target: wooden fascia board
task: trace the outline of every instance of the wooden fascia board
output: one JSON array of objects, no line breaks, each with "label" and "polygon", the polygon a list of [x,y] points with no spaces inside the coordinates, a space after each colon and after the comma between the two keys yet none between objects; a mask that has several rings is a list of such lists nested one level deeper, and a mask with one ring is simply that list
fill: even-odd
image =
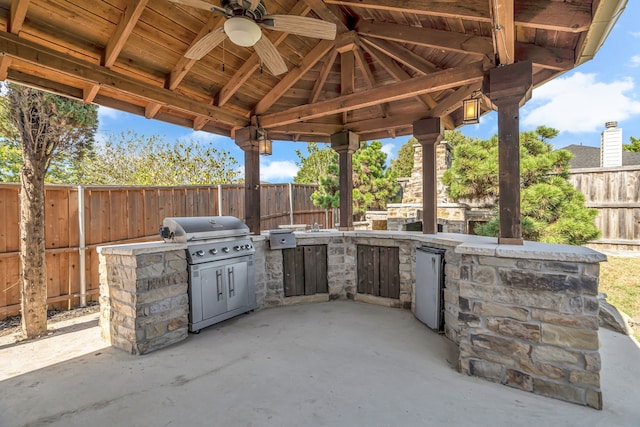
[{"label": "wooden fascia board", "polygon": [[491,0],[491,4],[494,10],[494,14],[493,31],[497,54],[501,65],[505,65],[512,64],[515,60],[515,35],[514,12],[514,0]]},{"label": "wooden fascia board", "polygon": [[280,99],[286,92],[289,89],[299,81],[329,50],[333,48],[336,41],[326,40],[322,40],[306,55],[297,67],[289,71],[282,80],[275,85],[273,89],[258,102],[255,107],[255,115],[260,115],[264,113]]},{"label": "wooden fascia board", "polygon": [[21,30],[25,20],[27,11],[29,6],[30,0],[12,0],[10,7],[10,14],[7,27],[8,31],[13,34],[18,35]]},{"label": "wooden fascia board", "polygon": [[292,108],[286,111],[264,115],[261,118],[262,126],[267,128],[280,126],[321,117],[350,110],[369,107],[380,103],[391,102],[415,96],[479,82],[483,80],[483,61],[476,62],[418,77],[365,91],[307,105]]},{"label": "wooden fascia board", "polygon": [[[514,22],[518,26],[566,32],[580,32],[587,31],[592,21],[590,2],[569,2],[529,0],[518,0],[515,5]],[[399,13],[413,13],[417,15],[436,16],[449,18],[491,23],[491,14],[489,4],[486,0],[479,0],[460,2],[453,1],[413,0],[409,2],[402,0],[369,0],[365,1],[357,0],[325,0],[325,3],[355,8],[382,10]]]},{"label": "wooden fascia board", "polygon": [[[232,97],[253,74],[259,68],[261,61],[255,51],[250,57],[224,86],[214,98],[217,99],[217,104],[220,108],[229,101]],[[312,8],[302,2],[298,2],[289,13],[291,15],[306,16]],[[286,32],[272,32],[269,36],[269,40],[277,47],[285,40],[288,35]]]},{"label": "wooden fascia board", "polygon": [[12,58],[52,72],[65,74],[82,81],[82,88],[86,83],[102,84],[118,91],[129,94],[148,102],[156,102],[198,116],[204,116],[215,122],[220,122],[233,127],[246,126],[247,119],[211,105],[182,96],[166,89],[133,79],[106,68],[72,57],[5,32],[0,32],[0,52]]},{"label": "wooden fascia board", "polygon": [[143,12],[149,0],[130,0],[126,7],[124,14],[115,31],[110,38],[105,49],[103,62],[103,66],[110,68],[115,62],[121,51]]},{"label": "wooden fascia board", "polygon": [[490,38],[447,31],[396,24],[376,22],[360,21],[357,26],[356,30],[360,35],[384,39],[402,43],[408,43],[470,55],[486,57],[493,57],[493,44]]}]

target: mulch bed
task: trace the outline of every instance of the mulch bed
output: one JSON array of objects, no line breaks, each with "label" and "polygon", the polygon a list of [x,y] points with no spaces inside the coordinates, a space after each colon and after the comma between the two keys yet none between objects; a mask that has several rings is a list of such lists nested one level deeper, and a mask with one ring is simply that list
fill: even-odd
[{"label": "mulch bed", "polygon": [[[60,311],[56,310],[50,310],[47,314],[48,322],[56,322],[99,312],[99,304],[96,302],[89,302],[87,307],[71,309],[71,310]],[[21,329],[21,315],[8,317],[0,321],[0,336],[10,335],[19,332]]]}]

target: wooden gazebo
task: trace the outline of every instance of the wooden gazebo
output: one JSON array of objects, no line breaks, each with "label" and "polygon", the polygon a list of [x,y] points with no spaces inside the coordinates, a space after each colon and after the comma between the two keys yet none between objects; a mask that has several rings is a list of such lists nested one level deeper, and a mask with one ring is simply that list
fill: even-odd
[{"label": "wooden gazebo", "polygon": [[[0,77],[62,95],[199,130],[230,136],[245,152],[246,222],[254,232],[259,232],[259,139],[330,142],[341,158],[341,228],[351,229],[351,156],[362,140],[414,134],[424,147],[424,233],[436,233],[434,149],[444,130],[462,125],[462,101],[472,97],[481,98],[480,111],[499,110],[501,243],[521,244],[519,196],[518,108],[530,97],[531,89],[592,58],[626,4],[626,0],[537,1],[533,0],[420,0],[408,2],[393,0],[69,0],[0,0],[0,18],[4,26],[0,36]],[[254,47],[242,47],[231,41],[226,23],[236,17],[261,24]]]}]

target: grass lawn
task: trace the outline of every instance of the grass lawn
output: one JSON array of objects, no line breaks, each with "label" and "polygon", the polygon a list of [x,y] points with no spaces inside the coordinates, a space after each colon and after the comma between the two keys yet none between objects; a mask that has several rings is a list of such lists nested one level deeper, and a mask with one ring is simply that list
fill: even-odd
[{"label": "grass lawn", "polygon": [[[640,323],[640,257],[631,258],[608,256],[608,261],[601,264],[599,287],[599,291],[607,294],[607,301],[626,313],[637,323]],[[640,328],[635,327],[635,336],[640,342]]]}]

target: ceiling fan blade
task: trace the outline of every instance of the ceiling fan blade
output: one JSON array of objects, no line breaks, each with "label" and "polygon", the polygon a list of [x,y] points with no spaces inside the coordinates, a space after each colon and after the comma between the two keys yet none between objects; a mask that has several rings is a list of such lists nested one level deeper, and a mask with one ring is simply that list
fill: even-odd
[{"label": "ceiling fan blade", "polygon": [[336,24],[318,19],[293,15],[266,15],[261,21],[261,23],[272,29],[297,35],[332,40],[336,39]]},{"label": "ceiling fan blade", "polygon": [[251,4],[250,5],[248,9],[250,11],[254,11],[260,4],[261,0],[249,0],[247,1]]},{"label": "ceiling fan blade", "polygon": [[207,2],[200,0],[168,0],[172,2],[200,9],[219,13],[226,14],[226,10],[225,9]]},{"label": "ceiling fan blade", "polygon": [[262,36],[254,46],[255,51],[265,65],[274,76],[282,74],[288,71],[286,64],[272,42],[263,34]]},{"label": "ceiling fan blade", "polygon": [[216,47],[220,43],[228,37],[224,32],[222,27],[205,35],[188,49],[184,56],[189,59],[199,60],[207,54]]}]

